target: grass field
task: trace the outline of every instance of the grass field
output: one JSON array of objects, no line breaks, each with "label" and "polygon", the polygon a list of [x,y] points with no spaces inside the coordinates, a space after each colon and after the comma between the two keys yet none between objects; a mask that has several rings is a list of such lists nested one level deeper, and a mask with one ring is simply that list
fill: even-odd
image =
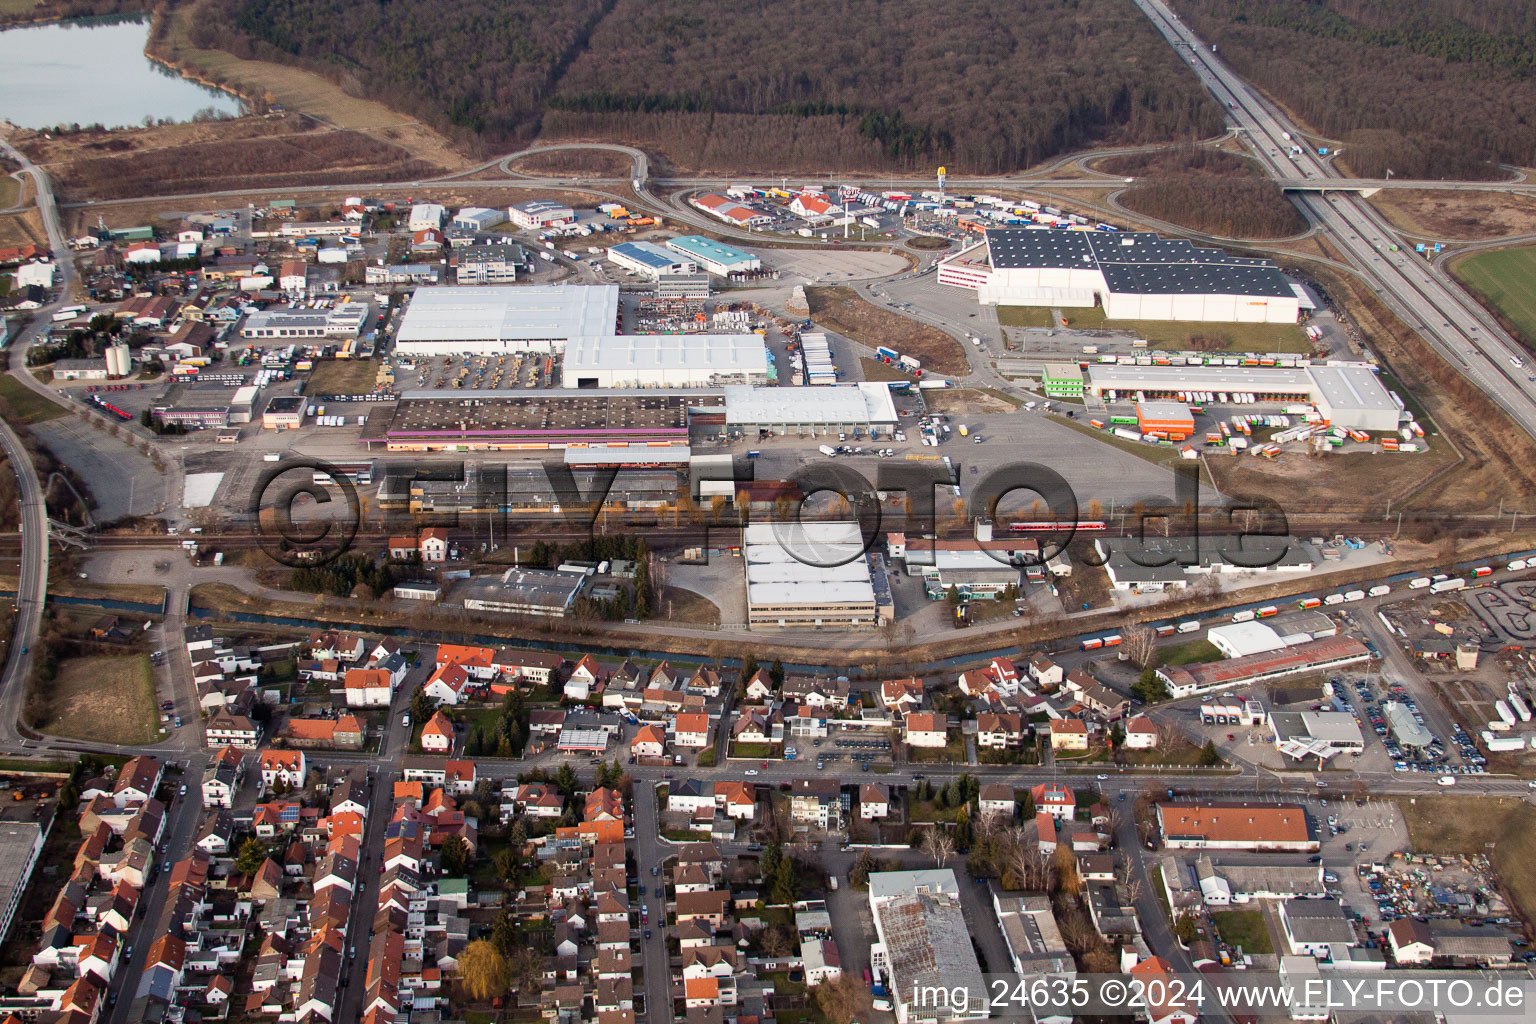
[{"label": "grass field", "polygon": [[[1312,346],[1299,325],[1275,324],[1205,324],[1164,321],[1127,321],[1106,319],[1101,307],[1062,309],[1069,329],[1126,331],[1147,340],[1151,348],[1163,350],[1189,350],[1241,352],[1310,352]],[[998,306],[999,323],[1005,326],[1043,328],[1053,327],[1050,308],[1038,307]],[[1219,347],[1211,344],[1212,340],[1223,341]],[[1196,338],[1205,340],[1197,345]]]},{"label": "grass field", "polygon": [[1477,292],[1519,331],[1526,345],[1536,348],[1536,246],[1501,250],[1473,255],[1454,262],[1452,269],[1454,275]]},{"label": "grass field", "polygon": [[1211,913],[1211,917],[1219,935],[1229,946],[1241,946],[1248,954],[1270,954],[1273,949],[1262,911],[1258,910],[1238,910]]},{"label": "grass field", "polygon": [[143,745],[157,740],[157,713],[152,675],[147,654],[98,656],[72,659],[61,663],[53,688],[51,714],[41,727],[44,732],[74,739],[128,745]]},{"label": "grass field", "polygon": [[1487,798],[1437,795],[1416,797],[1416,801],[1398,800],[1398,807],[1402,811],[1413,852],[1432,854],[1488,855],[1503,884],[1527,919],[1536,911],[1536,873],[1530,870],[1536,862],[1536,807],[1518,798]]},{"label": "grass field", "polygon": [[[0,174],[0,208],[8,208],[18,203],[20,194],[21,186],[17,179],[7,174]],[[0,0],[1,5],[4,0]]]},{"label": "grass field", "polygon": [[9,406],[15,418],[21,422],[29,424],[50,420],[68,414],[66,408],[34,392],[13,377],[7,374],[0,374],[0,399],[4,399]]},{"label": "grass field", "polygon": [[331,359],[317,361],[306,386],[306,394],[313,395],[344,394],[367,394],[373,390],[380,362],[372,359],[355,359],[341,360]]},{"label": "grass field", "polygon": [[1221,660],[1222,655],[1207,639],[1200,638],[1180,644],[1158,649],[1158,663],[1167,666],[1177,666],[1209,662]]}]

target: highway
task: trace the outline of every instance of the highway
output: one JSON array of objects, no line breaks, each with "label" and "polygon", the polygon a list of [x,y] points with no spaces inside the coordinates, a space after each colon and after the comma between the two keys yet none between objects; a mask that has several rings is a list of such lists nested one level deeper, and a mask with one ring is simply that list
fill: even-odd
[{"label": "highway", "polygon": [[0,446],[17,475],[21,497],[19,518],[22,544],[17,593],[15,629],[9,654],[0,683],[0,744],[23,746],[27,744],[18,729],[18,721],[25,701],[26,683],[30,673],[46,599],[48,568],[48,530],[46,508],[39,478],[19,438],[7,423],[0,421]]},{"label": "highway", "polygon": [[[1427,264],[1368,203],[1346,191],[1329,193],[1296,192],[1293,197],[1312,223],[1325,227],[1333,244],[1358,268],[1359,276],[1377,292],[1381,300],[1512,416],[1527,432],[1536,435],[1536,389],[1521,346],[1504,332],[1482,307],[1440,269]],[[1171,12],[1162,0],[1135,0],[1143,12],[1190,64],[1233,121],[1247,133],[1254,154],[1277,182],[1294,182],[1298,169],[1303,179],[1321,186],[1345,181],[1305,143],[1305,134],[1224,65],[1203,41]],[[1301,139],[1297,155],[1288,152]]]}]

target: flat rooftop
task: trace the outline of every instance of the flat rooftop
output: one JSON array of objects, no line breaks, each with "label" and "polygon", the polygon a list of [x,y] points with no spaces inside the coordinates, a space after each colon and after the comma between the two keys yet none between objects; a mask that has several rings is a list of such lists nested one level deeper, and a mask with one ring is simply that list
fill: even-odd
[{"label": "flat rooftop", "polygon": [[1319,406],[1333,410],[1396,412],[1397,406],[1375,372],[1366,366],[1344,365],[1314,365],[1307,367],[1307,371],[1315,382]]},{"label": "flat rooftop", "polygon": [[643,241],[621,242],[611,247],[609,251],[610,255],[623,256],[656,270],[666,270],[680,262],[681,254],[651,242]]},{"label": "flat rooftop", "polygon": [[744,532],[743,544],[749,607],[778,606],[800,603],[830,604],[873,603],[875,599],[864,539],[857,522],[761,523],[749,525]]},{"label": "flat rooftop", "polygon": [[725,264],[753,261],[759,259],[756,255],[721,242],[702,236],[681,236],[667,240],[667,246],[681,253]]},{"label": "flat rooftop", "polygon": [[544,570],[512,568],[498,576],[472,580],[460,586],[455,596],[462,601],[479,601],[511,603],[557,611],[569,607],[586,579],[585,575]]},{"label": "flat rooftop", "polygon": [[453,342],[507,342],[560,341],[579,336],[613,335],[617,324],[619,292],[618,285],[483,286],[422,288],[415,292],[400,323],[396,345],[436,344],[449,351]]},{"label": "flat rooftop", "polygon": [[564,380],[573,380],[582,372],[603,371],[689,369],[715,371],[724,374],[766,374],[768,359],[763,336],[750,334],[696,334],[674,335],[584,336],[569,340],[563,360]]},{"label": "flat rooftop", "polygon": [[1094,364],[1088,368],[1088,376],[1094,388],[1128,391],[1143,390],[1170,391],[1201,390],[1223,392],[1246,392],[1309,395],[1314,384],[1305,367],[1178,366]]},{"label": "flat rooftop", "polygon": [[583,433],[669,433],[686,437],[689,405],[707,405],[711,392],[704,388],[685,394],[648,390],[595,389],[578,390],[492,390],[448,398],[438,391],[404,393],[396,406],[385,435],[389,438],[460,435],[500,435],[525,434],[534,437],[555,437]]},{"label": "flat rooftop", "polygon": [[1223,294],[1291,298],[1295,295],[1278,267],[1268,259],[1232,256],[1218,249],[1198,248],[1186,239],[1163,238],[1151,232],[1103,232],[998,228],[985,232],[992,266],[997,269],[1099,269],[1112,292],[1150,294]]},{"label": "flat rooftop", "polygon": [[809,387],[757,387],[737,385],[724,387],[727,425],[808,425],[832,423],[895,423],[898,417],[888,384],[876,382],[861,382],[857,384]]}]

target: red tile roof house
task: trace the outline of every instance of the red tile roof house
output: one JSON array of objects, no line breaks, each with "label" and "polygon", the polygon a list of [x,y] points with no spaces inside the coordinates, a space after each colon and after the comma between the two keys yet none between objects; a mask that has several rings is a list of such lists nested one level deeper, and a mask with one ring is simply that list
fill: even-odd
[{"label": "red tile roof house", "polygon": [[433,752],[450,752],[454,745],[454,726],[441,711],[437,711],[423,728],[420,740],[422,750]]}]

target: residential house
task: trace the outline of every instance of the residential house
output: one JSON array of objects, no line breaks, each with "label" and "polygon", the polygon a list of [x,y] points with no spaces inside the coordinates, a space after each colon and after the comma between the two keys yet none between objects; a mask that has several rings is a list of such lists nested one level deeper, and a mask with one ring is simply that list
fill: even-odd
[{"label": "residential house", "polygon": [[270,791],[280,783],[289,787],[303,787],[307,772],[307,764],[304,752],[300,750],[283,750],[269,749],[261,752],[260,761],[263,791]]},{"label": "residential house", "polygon": [[922,681],[916,678],[884,680],[881,685],[881,701],[884,706],[900,713],[905,713],[922,706],[924,698],[924,687]]},{"label": "residential house", "polygon": [[423,687],[424,692],[430,697],[442,704],[455,706],[468,700],[473,693],[480,688],[478,683],[463,666],[455,663],[450,663],[437,668]]},{"label": "residential house", "polygon": [[1145,716],[1136,716],[1126,723],[1124,730],[1124,746],[1129,749],[1147,749],[1156,748],[1158,741],[1158,731],[1155,725]]},{"label": "residential house", "polygon": [[1071,788],[1062,783],[1050,782],[1036,785],[1031,790],[1031,796],[1037,813],[1046,813],[1055,818],[1071,820],[1074,816],[1076,808],[1075,796]]},{"label": "residential house", "polygon": [[1024,738],[1024,721],[1020,714],[1008,712],[1001,713],[983,712],[977,716],[977,746],[983,749],[1007,749],[1021,746]]},{"label": "residential house", "polygon": [[1061,666],[1044,654],[1032,657],[1028,666],[1028,673],[1039,689],[1050,691],[1060,685],[1064,679],[1064,672]]},{"label": "residential house", "polygon": [[448,533],[446,529],[438,527],[430,527],[421,531],[419,542],[419,553],[423,563],[441,563],[447,561],[449,549]]},{"label": "residential house", "polygon": [[378,668],[350,669],[344,674],[344,682],[347,707],[387,707],[391,702],[394,690],[393,682],[389,671]]},{"label": "residential house", "polygon": [[1077,719],[1064,719],[1050,722],[1051,747],[1053,751],[1086,751],[1088,747],[1088,729],[1086,723]]},{"label": "residential house", "polygon": [[682,712],[674,716],[672,742],[675,747],[695,749],[707,747],[710,743],[710,719],[707,713]]},{"label": "residential house", "polygon": [[790,798],[791,819],[797,823],[811,825],[824,830],[839,828],[841,821],[841,786],[836,778],[822,777],[813,779],[796,779],[791,783]]},{"label": "residential house", "polygon": [[866,820],[884,819],[890,814],[890,801],[888,788],[882,784],[866,783],[859,786],[859,817]]},{"label": "residential house", "polygon": [[923,712],[907,712],[905,719],[906,742],[910,747],[923,748],[944,748],[948,742],[949,719],[947,714]]},{"label": "residential house", "polygon": [[1016,806],[1014,791],[1011,785],[1000,783],[990,783],[981,785],[978,794],[978,811],[982,817],[1003,816],[1009,819],[1013,818]]},{"label": "residential house", "polygon": [[659,727],[651,725],[644,725],[638,730],[630,745],[631,756],[638,759],[643,758],[658,758],[663,756],[665,752],[665,734]]},{"label": "residential house", "polygon": [[455,737],[453,724],[441,711],[437,711],[421,730],[420,743],[423,750],[438,753],[447,753],[453,749]]}]

